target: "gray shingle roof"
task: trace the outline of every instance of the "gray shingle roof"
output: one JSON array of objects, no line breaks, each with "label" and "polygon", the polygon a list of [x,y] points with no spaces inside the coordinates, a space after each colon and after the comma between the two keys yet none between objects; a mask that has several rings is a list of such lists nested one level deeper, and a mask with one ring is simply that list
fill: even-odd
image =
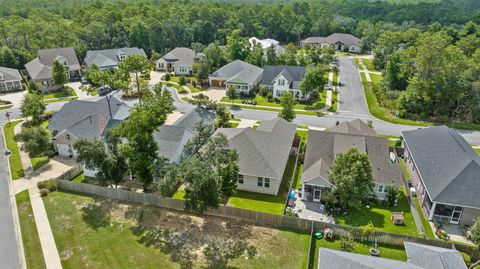
[{"label": "gray shingle roof", "polygon": [[57,48],[53,49],[44,49],[38,50],[38,57],[24,65],[31,78],[35,80],[44,79],[50,79],[52,76],[52,70],[53,62],[61,57],[67,60],[69,70],[80,70],[80,65],[77,57],[73,48]]},{"label": "gray shingle roof", "polygon": [[408,242],[404,242],[405,249],[407,254],[407,259],[409,263],[419,266],[425,269],[468,269],[462,258],[459,251],[452,249],[447,249],[438,247],[430,246]]},{"label": "gray shingle roof", "polygon": [[89,67],[94,64],[101,68],[112,68],[118,66],[120,60],[118,56],[121,53],[125,54],[127,57],[133,55],[139,55],[147,57],[144,50],[136,47],[130,48],[123,48],[100,50],[88,50],[84,60],[85,64]]},{"label": "gray shingle roof", "polygon": [[480,197],[478,194],[480,191],[480,158],[470,145],[454,130],[444,126],[436,126],[432,127],[402,132],[406,146],[407,146],[422,180],[431,199],[436,202],[480,208]]},{"label": "gray shingle roof", "polygon": [[318,269],[424,269],[424,268],[405,262],[401,261],[383,258],[357,254],[346,252],[323,248],[320,248],[318,258]]},{"label": "gray shingle roof", "polygon": [[200,54],[189,48],[181,47],[177,47],[166,54],[160,58],[157,62],[161,60],[163,60],[167,62],[172,63],[174,62],[174,66],[177,65],[183,65],[192,66],[196,59],[200,57]]},{"label": "gray shingle roof", "polygon": [[261,85],[273,85],[273,81],[281,74],[288,80],[290,84],[290,88],[294,89],[298,89],[301,81],[304,79],[306,72],[306,68],[302,66],[283,66],[281,65],[277,66],[265,66],[264,69]]},{"label": "gray shingle roof", "polygon": [[209,78],[218,78],[227,79],[227,82],[252,85],[256,81],[260,79],[263,73],[263,69],[240,60],[235,60],[219,69],[210,75]]},{"label": "gray shingle roof", "polygon": [[303,40],[302,39],[302,43],[309,44],[324,44],[322,43],[334,44],[338,42],[340,42],[344,44],[349,46],[352,45],[360,45],[361,41],[361,40],[354,36],[350,34],[338,33],[334,33],[326,37],[309,37]]},{"label": "gray shingle roof", "polygon": [[[302,175],[301,182],[324,187],[331,187],[332,185],[329,180],[329,175],[330,169],[334,162],[336,156],[352,147],[356,148],[361,152],[367,153],[369,161],[372,167],[372,174],[375,182],[385,184],[401,186],[402,182],[402,172],[398,163],[391,163],[390,158],[387,138],[374,136],[375,132],[368,126],[354,121],[349,124],[341,124],[328,131],[309,130],[309,135],[307,139],[305,158],[304,170]],[[356,128],[355,125],[359,126],[361,129]]]},{"label": "gray shingle roof", "polygon": [[78,138],[85,139],[90,139],[99,138],[103,133],[106,128],[109,116],[107,116],[101,112],[97,112],[97,113],[90,115],[76,123],[75,123],[65,129]]},{"label": "gray shingle roof", "polygon": [[4,79],[2,80],[7,81],[17,81],[22,79],[22,77],[20,73],[17,69],[15,69],[4,67],[0,67],[0,75],[3,75]]},{"label": "gray shingle roof", "polygon": [[[92,116],[97,117],[105,117],[107,122],[110,118],[108,104],[105,97],[94,101],[73,100],[67,103],[57,112],[53,116],[48,126],[49,130],[58,132],[76,125],[88,119]],[[114,97],[109,101],[114,119],[124,119],[123,115],[119,118],[115,117],[118,111],[123,110],[122,107],[128,106]],[[78,126],[85,127],[89,126],[85,124],[81,124],[74,128],[80,133],[83,132],[78,130]],[[84,131],[89,133],[91,131]]]},{"label": "gray shingle roof", "polygon": [[219,128],[214,135],[221,133],[227,137],[230,147],[236,150],[239,156],[239,160],[240,174],[281,179],[283,175],[289,156],[296,130],[296,125],[288,122],[280,118],[261,122],[257,129],[249,128],[240,129],[232,128]]},{"label": "gray shingle roof", "polygon": [[171,125],[162,125],[158,131],[154,132],[153,136],[159,147],[159,155],[169,159],[170,162],[178,162],[185,146],[189,139],[196,135],[196,126],[200,123],[213,126],[215,118],[215,115],[211,112],[202,107],[196,107],[186,113]]},{"label": "gray shingle roof", "polygon": [[331,132],[342,133],[351,134],[355,134],[372,136],[376,136],[376,132],[366,124],[366,123],[359,119],[355,119],[355,120],[348,122],[346,121],[339,124],[330,129]]}]

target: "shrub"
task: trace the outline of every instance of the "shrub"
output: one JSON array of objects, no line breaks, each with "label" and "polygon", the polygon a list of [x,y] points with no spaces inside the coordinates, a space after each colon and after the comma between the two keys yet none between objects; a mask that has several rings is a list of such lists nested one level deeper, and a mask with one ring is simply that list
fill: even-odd
[{"label": "shrub", "polygon": [[47,185],[46,180],[41,181],[37,182],[37,187],[40,189],[45,189]]},{"label": "shrub", "polygon": [[355,247],[355,242],[353,238],[354,237],[348,236],[344,237],[343,236],[340,240],[340,247],[342,251],[349,252],[353,252]]},{"label": "shrub", "polygon": [[471,263],[472,265],[471,258],[467,253],[461,252],[461,255],[464,261],[468,268],[469,266],[470,268]]},{"label": "shrub", "polygon": [[393,207],[397,204],[397,200],[399,195],[399,191],[397,187],[393,186],[391,186],[390,188],[389,186],[386,197],[387,206],[392,207]]},{"label": "shrub", "polygon": [[179,84],[180,86],[184,86],[186,85],[188,81],[185,76],[182,75],[179,79]]},{"label": "shrub", "polygon": [[273,100],[273,93],[269,92],[266,96],[268,102],[272,102]]},{"label": "shrub", "polygon": [[40,196],[43,197],[47,196],[49,193],[48,189],[44,188],[40,189]]},{"label": "shrub", "polygon": [[57,181],[54,179],[51,179],[47,180],[39,181],[37,184],[37,186],[40,190],[45,189],[51,192],[53,192],[57,190]]},{"label": "shrub", "polygon": [[164,75],[163,80],[168,81],[170,81],[171,75],[168,73]]},{"label": "shrub", "polygon": [[291,208],[287,208],[286,212],[285,213],[286,216],[295,217],[297,217],[297,215]]}]

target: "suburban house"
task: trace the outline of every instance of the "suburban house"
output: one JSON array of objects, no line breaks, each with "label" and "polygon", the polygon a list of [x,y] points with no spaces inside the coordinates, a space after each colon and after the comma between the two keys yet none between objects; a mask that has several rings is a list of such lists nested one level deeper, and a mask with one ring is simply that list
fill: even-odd
[{"label": "suburban house", "polygon": [[232,86],[238,91],[236,92],[247,94],[256,87],[258,86],[262,79],[263,69],[259,67],[253,65],[240,60],[235,60],[222,67],[213,73],[209,77],[209,82],[212,87],[223,87],[228,88]]},{"label": "suburban house", "polygon": [[227,137],[230,148],[235,149],[239,156],[239,178],[237,184],[237,189],[247,191],[277,195],[279,190],[287,163],[292,152],[292,145],[295,137],[296,125],[288,122],[281,118],[274,118],[276,119],[261,122],[257,129],[249,128],[220,128],[213,135],[223,134]]},{"label": "suburban house", "polygon": [[171,162],[179,164],[185,144],[192,138],[197,135],[196,130],[197,125],[201,123],[202,124],[211,126],[213,133],[215,125],[214,126],[215,115],[210,111],[202,107],[196,107],[183,115],[171,125],[164,125],[160,126],[159,130],[153,133],[154,140],[155,140],[159,147],[158,152],[160,156],[167,158]]},{"label": "suburban house", "polygon": [[305,39],[300,42],[301,47],[310,46],[318,46],[324,48],[332,46],[338,51],[345,51],[355,53],[362,53],[362,41],[358,38],[350,34],[338,33],[334,33],[326,37],[309,37]]},{"label": "suburban house", "polygon": [[332,128],[328,131],[309,130],[309,134],[307,140],[303,174],[301,179],[302,187],[301,196],[303,200],[318,202],[321,200],[322,191],[327,191],[335,187],[333,183],[329,180],[329,173],[337,155],[344,152],[350,148],[356,148],[361,152],[367,154],[369,162],[372,168],[372,174],[375,185],[373,192],[379,200],[385,199],[389,187],[394,186],[398,187],[402,186],[403,178],[402,172],[395,155],[388,147],[388,139],[384,137],[378,137],[373,129],[361,120],[358,119],[350,122],[344,122]]},{"label": "suburban house", "polygon": [[22,77],[20,73],[17,69],[15,69],[4,67],[0,67],[0,92],[6,92],[10,91],[21,90],[23,89],[22,84]]},{"label": "suburban house", "polygon": [[320,248],[318,258],[318,269],[343,269],[347,268],[378,269],[468,269],[459,251],[453,249],[449,249],[431,246],[408,242],[403,242],[407,256],[407,261],[402,261],[347,252],[324,248]]},{"label": "suburban house", "polygon": [[157,71],[166,71],[173,72],[177,75],[191,75],[193,72],[193,64],[201,58],[202,54],[197,53],[193,50],[189,48],[181,47],[177,47],[166,54],[159,59],[155,63]]},{"label": "suburban house", "polygon": [[282,96],[286,91],[291,92],[294,97],[303,101],[306,97],[300,89],[300,85],[305,76],[306,72],[306,68],[302,66],[265,66],[264,69],[261,85],[273,93],[273,97],[277,98]]},{"label": "suburban house", "polygon": [[113,96],[108,103],[107,96],[94,101],[73,100],[67,103],[57,112],[53,115],[48,127],[52,134],[52,138],[55,150],[58,152],[59,156],[72,158],[78,156],[73,148],[73,144],[80,139],[98,139],[104,136],[105,131],[129,117],[130,113],[130,107]]},{"label": "suburban house", "polygon": [[454,130],[444,126],[431,127],[403,132],[405,150],[404,157],[420,202],[423,211],[429,220],[434,220],[442,223],[447,222],[452,224],[471,225],[480,214],[480,158],[470,145]]},{"label": "suburban house", "polygon": [[31,79],[35,82],[42,84],[43,87],[50,89],[54,89],[60,85],[54,85],[52,77],[52,69],[54,61],[59,61],[64,67],[67,72],[68,78],[70,81],[75,80],[79,80],[81,76],[81,67],[75,52],[73,48],[57,48],[53,49],[44,49],[38,50],[38,57],[27,63],[25,67]]},{"label": "suburban house", "polygon": [[109,70],[117,68],[120,62],[127,58],[128,56],[137,55],[147,57],[144,50],[136,47],[130,48],[120,48],[116,49],[96,50],[91,50],[87,51],[86,56],[84,62],[89,68],[94,64],[98,66],[100,70]]},{"label": "suburban house", "polygon": [[260,44],[265,53],[270,47],[272,47],[273,46],[277,55],[281,54],[285,52],[285,49],[279,45],[279,41],[278,41],[274,39],[266,38],[268,39],[259,39],[255,37],[251,37],[248,41],[252,47],[256,44]]}]

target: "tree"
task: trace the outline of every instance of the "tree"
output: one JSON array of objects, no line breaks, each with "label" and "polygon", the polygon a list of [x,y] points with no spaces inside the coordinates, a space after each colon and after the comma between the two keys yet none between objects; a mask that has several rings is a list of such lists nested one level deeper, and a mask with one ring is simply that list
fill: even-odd
[{"label": "tree", "polygon": [[31,127],[29,128],[23,128],[21,132],[15,136],[15,140],[22,142],[21,149],[29,154],[30,157],[37,157],[49,155],[53,152],[53,147],[51,141],[49,132],[45,129],[41,127]]},{"label": "tree", "polygon": [[265,64],[268,65],[277,65],[277,56],[275,47],[273,45],[268,48],[267,47],[266,54],[266,60]]},{"label": "tree", "polygon": [[389,186],[387,191],[386,200],[388,206],[390,207],[394,207],[397,203],[397,202],[399,195],[399,189],[395,186]]},{"label": "tree", "polygon": [[187,142],[184,147],[182,154],[182,159],[187,159],[197,154],[203,146],[207,143],[210,138],[212,131],[212,130],[211,126],[204,124],[200,123],[196,126],[195,130],[197,135],[196,135]]},{"label": "tree", "polygon": [[241,60],[245,60],[250,50],[250,43],[249,43],[247,38],[245,37],[240,36],[240,31],[241,30],[238,29],[234,30],[227,36],[226,51],[227,54],[229,59],[233,61],[238,59]]},{"label": "tree", "polygon": [[176,192],[177,188],[178,179],[177,178],[178,170],[177,172],[177,167],[174,163],[170,163],[168,159],[160,157],[156,162],[153,169],[154,171],[154,175],[160,178],[159,183],[159,189],[162,196],[166,197],[170,197]]},{"label": "tree", "polygon": [[2,46],[4,47],[0,47],[0,66],[12,68],[18,68],[19,62],[13,53],[13,51],[9,48],[6,46]]},{"label": "tree", "polygon": [[99,68],[96,64],[92,64],[87,71],[85,75],[86,79],[88,83],[95,86],[100,84],[99,83],[101,74],[101,70]]},{"label": "tree", "polygon": [[305,76],[300,85],[300,89],[305,96],[306,96],[309,100],[312,95],[312,93],[318,92],[323,89],[324,84],[325,86],[326,80],[324,75],[328,69],[324,66],[320,65],[321,66],[309,67],[308,66]]},{"label": "tree", "polygon": [[96,170],[96,177],[100,179],[101,182],[115,185],[117,189],[118,183],[122,181],[124,176],[128,169],[125,159],[120,154],[119,149],[120,139],[109,132],[106,134],[106,142],[99,140],[92,140],[81,139],[74,144],[74,149],[78,152],[77,161],[83,163],[87,169]]},{"label": "tree", "polygon": [[216,113],[216,117],[217,127],[219,127],[220,128],[229,126],[230,114],[229,112],[225,106],[220,104],[220,105],[217,106]]},{"label": "tree", "polygon": [[56,59],[53,63],[52,72],[52,79],[54,84],[56,85],[60,85],[62,86],[68,81],[67,72],[64,67],[62,63],[61,63],[57,60]]},{"label": "tree", "polygon": [[199,65],[199,67],[197,72],[195,75],[197,80],[200,82],[201,86],[203,86],[206,79],[207,80],[209,76],[209,68],[207,64],[203,62],[202,61]]},{"label": "tree", "polygon": [[280,98],[280,103],[282,106],[282,110],[279,114],[279,118],[280,117],[290,122],[296,117],[296,112],[295,114],[294,108],[296,101],[293,97],[292,93],[290,92],[285,92]]},{"label": "tree", "polygon": [[330,171],[330,179],[335,186],[335,187],[332,191],[337,198],[337,202],[343,209],[352,208],[359,208],[362,206],[362,202],[371,194],[374,185],[371,166],[368,160],[367,154],[359,152],[356,148],[351,148],[346,151],[337,155]]},{"label": "tree", "polygon": [[247,62],[251,64],[256,66],[261,67],[264,65],[264,59],[263,48],[261,44],[260,43],[256,43],[252,46],[251,50],[246,59]]},{"label": "tree", "polygon": [[472,226],[468,229],[471,237],[472,242],[476,244],[479,248],[480,246],[480,218],[477,218]]},{"label": "tree", "polygon": [[143,105],[134,107],[129,118],[113,128],[112,130],[117,137],[123,138],[127,141],[119,146],[120,155],[125,158],[130,171],[143,185],[144,192],[147,192],[147,188],[153,179],[153,164],[157,157],[157,144],[153,138],[153,132],[161,125],[165,122],[167,115],[173,112],[174,108],[172,99],[168,91],[162,91],[160,87],[156,87],[152,96],[146,96]]},{"label": "tree", "polygon": [[45,104],[42,96],[36,93],[27,93],[24,97],[22,101],[21,109],[23,117],[32,117],[32,122],[37,124],[41,122],[42,118],[41,117],[45,111],[46,110],[46,106]]},{"label": "tree", "polygon": [[234,101],[237,97],[238,99],[238,94],[235,88],[236,87],[230,86],[227,90],[226,94],[229,99],[230,99],[232,103],[232,107],[234,103]]},{"label": "tree", "polygon": [[216,69],[222,66],[226,63],[225,55],[216,43],[210,43],[204,51],[204,57],[202,58],[202,62],[206,64],[210,70]]},{"label": "tree", "polygon": [[249,246],[245,240],[241,239],[235,239],[235,236],[227,240],[214,239],[209,242],[203,250],[203,254],[206,260],[207,268],[218,269],[224,268],[228,268],[228,264],[230,260],[236,259],[244,255],[246,255],[248,259],[254,258],[257,252],[255,246]]},{"label": "tree", "polygon": [[149,72],[151,70],[152,66],[151,62],[144,56],[140,55],[132,55],[129,56],[119,64],[119,69],[123,72],[125,77],[127,77],[133,74],[139,99],[140,105],[142,105],[142,95],[141,78],[142,74]]}]

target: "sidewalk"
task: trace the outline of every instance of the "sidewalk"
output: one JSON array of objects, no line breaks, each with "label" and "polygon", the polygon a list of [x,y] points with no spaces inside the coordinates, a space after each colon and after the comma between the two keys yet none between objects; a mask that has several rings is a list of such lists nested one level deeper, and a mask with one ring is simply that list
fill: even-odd
[{"label": "sidewalk", "polygon": [[[17,142],[21,159],[22,166],[24,170],[25,175],[27,175],[31,172],[33,171],[31,160],[29,156],[25,151],[21,150],[21,147],[23,143],[19,142]],[[24,120],[15,125],[14,130],[14,134],[16,135],[20,133],[21,131],[22,126],[25,122]]]}]

